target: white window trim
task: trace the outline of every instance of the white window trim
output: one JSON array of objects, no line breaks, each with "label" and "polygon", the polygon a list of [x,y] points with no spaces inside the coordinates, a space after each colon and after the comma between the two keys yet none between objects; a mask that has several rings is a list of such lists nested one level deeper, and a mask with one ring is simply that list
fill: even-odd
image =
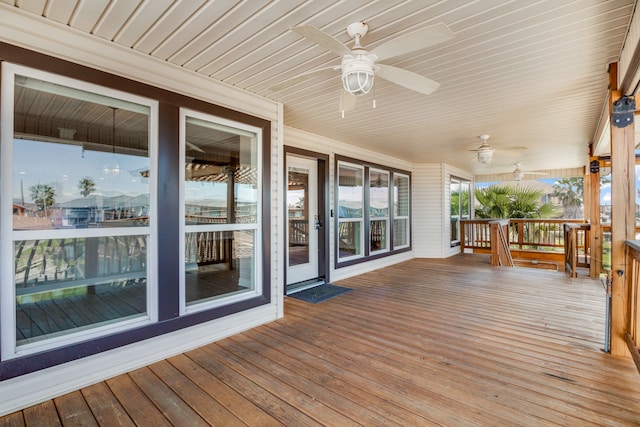
[{"label": "white window trim", "polygon": [[[390,234],[391,226],[390,221],[392,205],[388,197],[387,200],[387,216],[383,217],[377,217],[369,216],[369,222],[376,221],[386,221],[387,224],[385,234],[386,247],[378,250],[370,250],[370,255],[385,253],[391,250]],[[372,174],[383,174],[387,176],[387,185],[388,195],[391,195],[392,180],[392,175],[390,171],[381,169],[369,168],[369,182],[372,183]],[[370,225],[369,234],[369,240],[372,232]],[[371,193],[371,185],[369,185],[369,190]],[[371,194],[369,200],[371,206]]]},{"label": "white window trim", "polygon": [[[157,322],[157,231],[157,156],[158,102],[153,100],[86,82],[14,64],[2,62],[2,92],[0,100],[1,109],[0,124],[2,122],[0,152],[0,194],[6,195],[0,201],[0,236],[4,237],[0,242],[0,324],[2,328],[0,344],[2,359],[6,360],[75,343],[126,330],[145,324]],[[14,87],[16,74],[30,77],[47,82],[52,82],[72,88],[135,103],[149,107],[149,158],[151,169],[149,180],[150,204],[149,225],[145,227],[113,228],[107,230],[83,229],[27,231],[21,230],[13,230],[12,196],[13,192],[12,172],[13,144]],[[85,237],[132,235],[147,235],[149,249],[147,253],[147,314],[139,318],[126,320],[103,326],[66,334],[62,336],[17,346],[16,326],[13,245],[15,240],[31,239],[35,234],[38,238]]]},{"label": "white window trim", "polygon": [[[179,140],[180,140],[179,157],[180,170],[179,177],[179,216],[180,220],[179,233],[179,249],[180,253],[179,266],[179,294],[180,304],[179,311],[180,315],[198,312],[234,303],[262,295],[263,290],[262,275],[262,256],[259,250],[262,246],[262,238],[260,230],[262,229],[262,174],[263,166],[262,149],[263,137],[261,128],[230,120],[193,110],[181,108],[180,113]],[[186,139],[186,123],[187,117],[198,119],[212,124],[212,128],[219,124],[222,128],[238,129],[242,135],[251,134],[256,136],[257,164],[257,212],[256,223],[244,224],[217,224],[185,225],[185,195],[184,184],[186,175],[184,166],[186,159],[185,151]],[[241,231],[244,230],[254,230],[254,246],[253,257],[254,261],[253,278],[255,286],[253,290],[241,291],[186,306],[185,266],[185,235],[190,232],[205,231]]]},{"label": "white window trim", "polygon": [[[364,193],[365,185],[364,187],[365,168],[363,165],[355,164],[339,160],[337,170],[337,182],[338,180],[337,198],[338,212],[337,216],[338,222],[338,240],[339,238],[339,227],[341,223],[354,222],[360,222],[360,253],[355,255],[344,257],[340,257],[340,246],[339,241],[336,248],[338,260],[340,262],[348,261],[363,258],[365,257],[365,237],[364,222],[365,204]],[[360,218],[340,218],[340,199],[339,188],[340,170],[341,166],[344,166],[355,169],[359,169],[362,173],[362,191],[361,198],[362,202],[361,211],[362,213]]]},{"label": "white window trim", "polygon": [[[392,197],[393,202],[395,205],[395,192],[397,191],[397,187],[395,185],[395,178],[400,177],[407,180],[407,190],[409,197],[407,209],[407,215],[395,215],[395,206],[393,206],[393,211],[394,213],[393,220],[406,220],[405,234],[405,240],[408,244],[395,246],[393,248],[394,250],[407,248],[410,247],[410,217],[411,195],[411,181],[408,175],[394,172],[393,174],[392,181],[393,182],[392,189],[393,192]],[[394,226],[394,234],[397,232]]]}]

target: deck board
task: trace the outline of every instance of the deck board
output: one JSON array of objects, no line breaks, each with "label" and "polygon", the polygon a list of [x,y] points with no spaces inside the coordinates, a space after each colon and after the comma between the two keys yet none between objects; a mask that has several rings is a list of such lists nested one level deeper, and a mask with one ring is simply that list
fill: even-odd
[{"label": "deck board", "polygon": [[0,425],[68,424],[58,417],[77,412],[76,420],[92,413],[98,425],[253,425],[339,425],[396,426],[419,425],[463,426],[564,425],[627,426],[640,425],[640,378],[631,360],[616,358],[603,353],[605,298],[600,282],[586,278],[569,279],[562,273],[540,270],[491,268],[485,256],[463,255],[444,260],[417,259],[338,282],[354,291],[316,305],[285,297],[285,318],[56,399],[1,418]]}]

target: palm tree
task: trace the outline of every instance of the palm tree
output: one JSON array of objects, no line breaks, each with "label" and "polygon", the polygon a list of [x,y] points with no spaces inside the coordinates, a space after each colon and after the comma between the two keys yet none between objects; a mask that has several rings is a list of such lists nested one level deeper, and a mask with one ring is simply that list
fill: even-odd
[{"label": "palm tree", "polygon": [[38,211],[43,211],[46,218],[48,215],[48,211],[55,203],[55,191],[52,186],[45,184],[37,184],[29,187],[30,194],[32,199],[36,205]]},{"label": "palm tree", "polygon": [[480,188],[475,190],[476,199],[480,205],[475,210],[475,216],[478,218],[547,218],[555,216],[557,212],[554,206],[550,203],[541,203],[542,191],[519,186],[515,187],[507,185],[495,185],[484,188]]},{"label": "palm tree", "polygon": [[84,177],[79,181],[78,186],[79,191],[80,189],[80,194],[85,198],[90,195],[90,194],[96,190],[96,185],[94,181],[89,177]]},{"label": "palm tree", "polygon": [[575,177],[570,178],[564,178],[557,181],[554,185],[554,190],[551,196],[558,198],[564,209],[564,218],[579,218],[581,215],[581,211],[584,195],[584,183],[583,178]]}]

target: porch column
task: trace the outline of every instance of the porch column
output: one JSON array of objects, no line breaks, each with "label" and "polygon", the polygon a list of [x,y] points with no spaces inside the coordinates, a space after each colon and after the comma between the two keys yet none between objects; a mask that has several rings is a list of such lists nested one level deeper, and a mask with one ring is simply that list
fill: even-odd
[{"label": "porch column", "polygon": [[616,112],[627,104],[630,99],[623,96],[618,87],[617,70],[617,64],[610,64],[609,73],[610,86],[611,144],[611,187],[612,205],[611,222],[612,226],[611,241],[612,288],[611,311],[611,354],[617,356],[631,357],[625,339],[625,332],[629,306],[627,284],[627,276],[632,273],[627,271],[627,264],[625,246],[625,240],[635,239],[635,165],[634,142],[634,117],[635,103],[631,109],[631,113],[624,116]]},{"label": "porch column", "polygon": [[590,157],[589,168],[590,168],[589,175],[585,176],[585,218],[589,220],[590,226],[590,278],[598,278],[602,268],[602,245],[600,221],[600,162],[598,157]]}]

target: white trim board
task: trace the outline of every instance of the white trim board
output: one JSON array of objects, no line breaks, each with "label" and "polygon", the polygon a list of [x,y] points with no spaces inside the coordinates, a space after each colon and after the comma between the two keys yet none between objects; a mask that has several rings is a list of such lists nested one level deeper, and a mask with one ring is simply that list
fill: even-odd
[{"label": "white trim board", "polygon": [[271,304],[187,328],[91,356],[0,382],[0,417],[21,409],[79,389],[150,364],[270,322],[277,319],[276,307],[273,301]]}]

